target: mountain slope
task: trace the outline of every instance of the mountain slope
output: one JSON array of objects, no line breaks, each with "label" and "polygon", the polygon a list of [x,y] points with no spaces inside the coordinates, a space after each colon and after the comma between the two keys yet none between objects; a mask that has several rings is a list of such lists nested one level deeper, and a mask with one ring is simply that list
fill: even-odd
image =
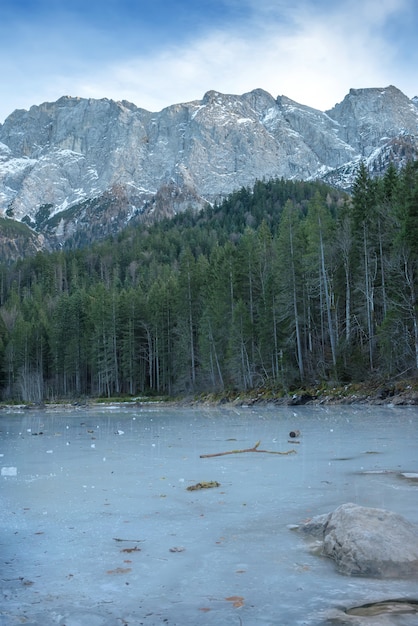
[{"label": "mountain slope", "polygon": [[401,163],[418,154],[418,108],[416,99],[410,100],[394,86],[383,89],[352,89],[342,102],[329,111],[323,112],[297,103],[283,96],[276,98],[260,89],[238,96],[210,91],[200,100],[170,106],[157,113],[152,113],[127,102],[62,97],[56,103],[46,103],[12,113],[0,128],[0,215],[24,222],[43,235],[52,247],[72,242],[89,241],[119,230],[133,220],[155,219],[161,215],[171,215],[190,207],[197,209],[221,199],[240,187],[252,186],[256,180],[278,178],[309,180],[321,178],[337,186],[349,188],[361,159],[366,159],[370,170],[378,173],[384,170],[390,160]]}]

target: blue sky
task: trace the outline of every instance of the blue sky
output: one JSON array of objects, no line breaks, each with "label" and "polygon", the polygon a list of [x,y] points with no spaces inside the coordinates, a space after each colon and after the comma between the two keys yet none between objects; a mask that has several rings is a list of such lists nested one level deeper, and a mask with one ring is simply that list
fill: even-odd
[{"label": "blue sky", "polygon": [[351,87],[384,87],[392,83],[410,97],[418,95],[418,0],[2,0],[0,6],[0,123],[14,110],[57,99],[63,95],[126,100],[151,111],[158,111],[171,104],[199,99],[210,89],[228,93],[241,94],[256,88],[263,88],[274,96],[285,95],[301,103],[323,110],[331,108],[343,99]]}]

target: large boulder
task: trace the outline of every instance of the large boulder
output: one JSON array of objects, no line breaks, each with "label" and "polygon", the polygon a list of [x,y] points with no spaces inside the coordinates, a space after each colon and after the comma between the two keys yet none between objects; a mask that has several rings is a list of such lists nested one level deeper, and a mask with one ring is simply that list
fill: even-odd
[{"label": "large boulder", "polygon": [[322,554],[333,559],[342,574],[383,578],[401,578],[418,576],[418,528],[403,517],[388,510],[364,507],[348,502],[338,507],[334,512],[316,517],[300,527],[301,531],[322,540]]}]

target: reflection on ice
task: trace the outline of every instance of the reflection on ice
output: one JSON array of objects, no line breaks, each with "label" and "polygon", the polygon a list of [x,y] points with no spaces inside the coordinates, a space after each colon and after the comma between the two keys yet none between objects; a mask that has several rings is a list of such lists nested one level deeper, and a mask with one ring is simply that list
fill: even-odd
[{"label": "reflection on ice", "polygon": [[[418,462],[418,409],[406,408],[305,407],[253,409],[175,409],[114,406],[110,408],[8,412],[0,414],[0,440],[2,456],[0,521],[1,525],[2,602],[0,625],[14,624],[75,626],[156,624],[199,625],[318,625],[330,609],[416,596],[413,582],[363,580],[338,576],[332,563],[310,553],[301,537],[289,531],[288,526],[334,509],[344,501],[393,510],[418,524],[416,501]],[[297,447],[296,454],[288,455],[246,453],[210,456],[225,451],[249,449],[261,440],[260,448],[277,452]],[[289,431],[302,432],[298,446],[289,441]],[[217,488],[187,489],[203,483],[218,483]]]}]

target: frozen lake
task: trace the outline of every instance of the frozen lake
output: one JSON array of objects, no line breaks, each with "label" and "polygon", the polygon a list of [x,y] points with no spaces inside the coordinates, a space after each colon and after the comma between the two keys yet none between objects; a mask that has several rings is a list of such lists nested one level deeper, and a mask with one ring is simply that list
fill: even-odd
[{"label": "frozen lake", "polygon": [[[174,409],[156,405],[140,407],[111,407],[64,410],[3,410],[0,414],[1,520],[1,626],[24,624],[28,626],[150,626],[162,624],[182,626],[279,626],[318,625],[326,622],[329,609],[400,597],[418,597],[416,583],[405,581],[381,581],[344,577],[336,572],[333,562],[311,554],[302,535],[287,528],[315,515],[325,513],[345,502],[390,509],[418,524],[418,481],[405,475],[418,473],[418,408],[361,407],[199,408]],[[294,449],[297,453],[284,456],[250,452],[205,458],[200,455],[253,447],[260,440],[260,449],[285,452]],[[218,481],[219,487],[190,491],[186,488],[203,481]],[[302,432],[296,443],[289,439],[290,430]],[[401,615],[386,624],[405,624]]]}]

